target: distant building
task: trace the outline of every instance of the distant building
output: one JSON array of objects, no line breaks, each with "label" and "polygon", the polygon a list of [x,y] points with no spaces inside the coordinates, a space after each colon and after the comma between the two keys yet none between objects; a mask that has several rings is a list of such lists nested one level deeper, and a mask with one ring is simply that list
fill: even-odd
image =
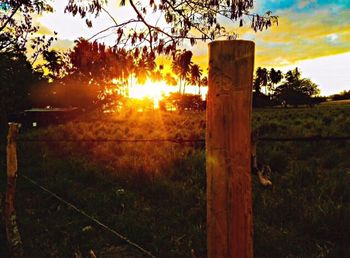
[{"label": "distant building", "polygon": [[57,108],[47,107],[45,108],[34,108],[26,110],[20,113],[14,114],[9,117],[9,121],[12,121],[20,123],[25,127],[29,128],[38,127],[45,127],[49,125],[55,124],[59,124],[64,123],[76,117],[80,113],[78,108],[74,107],[68,108]]}]

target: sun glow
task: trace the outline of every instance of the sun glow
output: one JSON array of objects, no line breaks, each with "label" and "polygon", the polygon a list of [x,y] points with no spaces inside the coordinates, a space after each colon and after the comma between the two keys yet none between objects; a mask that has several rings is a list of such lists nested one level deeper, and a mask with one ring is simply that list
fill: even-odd
[{"label": "sun glow", "polygon": [[154,108],[159,108],[159,102],[164,96],[168,96],[171,92],[177,91],[175,87],[169,86],[163,81],[154,82],[150,80],[148,80],[142,85],[136,84],[136,85],[129,87],[129,97],[133,99],[137,99],[141,100],[146,99],[152,99],[154,104]]}]

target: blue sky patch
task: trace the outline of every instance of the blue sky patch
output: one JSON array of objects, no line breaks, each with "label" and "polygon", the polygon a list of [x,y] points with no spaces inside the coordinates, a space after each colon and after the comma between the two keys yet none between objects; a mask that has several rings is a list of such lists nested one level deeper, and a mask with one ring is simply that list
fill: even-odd
[{"label": "blue sky patch", "polygon": [[350,9],[350,1],[348,0],[279,0],[281,1],[275,0],[264,0],[266,1],[261,1],[260,6],[260,11],[265,11],[270,10],[273,12],[278,10],[282,10],[291,9],[292,11],[305,12],[309,12],[313,10],[322,9],[323,7],[330,6],[336,6],[340,9]]},{"label": "blue sky patch", "polygon": [[0,3],[0,10],[6,11],[10,9],[10,7],[8,3]]}]

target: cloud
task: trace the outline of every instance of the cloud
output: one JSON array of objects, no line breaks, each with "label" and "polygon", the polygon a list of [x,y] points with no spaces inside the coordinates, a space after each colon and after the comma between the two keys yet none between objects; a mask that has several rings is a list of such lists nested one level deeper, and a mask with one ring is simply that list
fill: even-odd
[{"label": "cloud", "polygon": [[[350,11],[346,10],[339,12],[336,17],[332,15],[332,10],[318,10],[317,13],[312,15],[304,13],[291,13],[287,11],[281,15],[280,22],[278,27],[274,27],[264,32],[255,34],[254,40],[256,41],[257,49],[257,63],[262,66],[269,65],[279,65],[279,63],[272,63],[279,60],[287,61],[292,64],[298,61],[348,52],[350,43],[350,27],[347,26],[347,21],[350,16]],[[251,37],[251,32],[248,36]]]},{"label": "cloud", "polygon": [[334,42],[338,41],[339,37],[338,34],[333,33],[328,35],[327,34],[326,39],[330,42]]},{"label": "cloud", "polygon": [[58,51],[65,51],[69,49],[73,48],[74,44],[74,41],[67,39],[58,39],[58,40],[53,42],[52,47],[54,49]]},{"label": "cloud", "polygon": [[42,35],[53,35],[54,31],[48,27],[43,24],[40,24],[39,31],[38,29],[37,34]]},{"label": "cloud", "polygon": [[[259,66],[275,67],[289,65],[294,65],[300,61],[338,54],[344,53],[349,51],[350,41],[350,28],[348,25],[348,19],[350,16],[350,10],[343,10],[334,15],[332,9],[319,9],[312,14],[304,13],[297,13],[287,10],[280,13],[279,26],[275,26],[265,31],[255,33],[249,28],[234,28],[231,25],[231,30],[239,34],[241,39],[246,39],[255,41],[256,45],[256,65]],[[195,56],[198,55],[197,60],[201,61],[202,67],[206,66],[207,47],[206,44],[199,44],[193,50]]]}]

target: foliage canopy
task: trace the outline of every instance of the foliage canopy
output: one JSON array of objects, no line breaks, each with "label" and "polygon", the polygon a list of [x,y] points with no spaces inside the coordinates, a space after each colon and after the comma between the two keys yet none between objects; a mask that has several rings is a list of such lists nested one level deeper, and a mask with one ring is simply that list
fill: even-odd
[{"label": "foliage canopy", "polygon": [[97,16],[104,12],[108,14],[113,22],[113,25],[94,35],[91,39],[95,38],[101,34],[111,30],[116,32],[116,38],[115,47],[124,47],[128,45],[137,49],[141,49],[143,53],[156,54],[174,54],[178,45],[186,39],[193,45],[198,40],[213,40],[220,37],[236,38],[236,34],[226,30],[224,25],[228,22],[239,22],[240,27],[249,20],[250,25],[254,31],[262,30],[271,26],[277,22],[278,17],[271,15],[270,10],[261,16],[250,12],[254,6],[253,0],[190,0],[186,1],[174,0],[155,0],[145,1],[123,0],[119,1],[121,6],[127,5],[132,11],[125,20],[120,20],[113,17],[106,9],[107,0],[88,0],[84,1],[70,0],[65,10],[74,16],[77,15],[86,19],[86,24],[91,27],[93,22],[88,18],[88,14],[93,14]]}]

